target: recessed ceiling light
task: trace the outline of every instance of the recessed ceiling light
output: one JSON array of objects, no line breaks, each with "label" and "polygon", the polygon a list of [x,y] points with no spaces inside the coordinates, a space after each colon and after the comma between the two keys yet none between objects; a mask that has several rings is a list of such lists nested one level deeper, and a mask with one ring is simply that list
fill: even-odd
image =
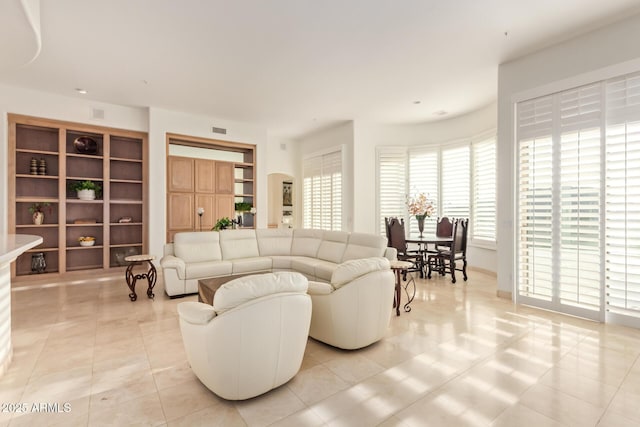
[{"label": "recessed ceiling light", "polygon": [[421,101],[419,100],[415,100],[417,101],[413,101],[413,104],[417,105],[421,103]]},{"label": "recessed ceiling light", "polygon": [[438,110],[433,113],[433,115],[442,116],[446,115],[447,113],[447,111],[442,110]]},{"label": "recessed ceiling light", "polygon": [[86,94],[89,92],[86,90],[81,88],[77,88],[74,90],[80,94]]}]

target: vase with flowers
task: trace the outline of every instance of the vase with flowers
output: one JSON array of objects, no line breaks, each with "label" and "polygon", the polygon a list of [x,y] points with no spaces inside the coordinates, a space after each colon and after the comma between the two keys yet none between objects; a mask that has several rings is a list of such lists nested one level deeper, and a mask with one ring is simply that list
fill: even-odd
[{"label": "vase with flowers", "polygon": [[418,222],[418,227],[421,239],[423,236],[425,218],[430,217],[434,211],[434,207],[432,202],[423,191],[412,196],[407,196],[406,204],[409,214],[415,216]]}]

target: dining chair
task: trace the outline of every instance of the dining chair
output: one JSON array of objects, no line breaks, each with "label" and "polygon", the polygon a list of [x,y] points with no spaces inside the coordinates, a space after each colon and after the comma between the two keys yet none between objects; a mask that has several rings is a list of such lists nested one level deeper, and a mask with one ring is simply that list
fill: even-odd
[{"label": "dining chair", "polygon": [[[468,228],[468,219],[459,218],[453,221],[453,239],[450,247],[429,255],[427,261],[427,265],[428,269],[427,278],[431,278],[432,271],[436,271],[443,275],[449,272],[452,278],[452,283],[456,283],[455,271],[461,271],[465,282],[468,278],[466,271],[467,264],[466,255]],[[462,268],[457,268],[457,261],[462,261]]]},{"label": "dining chair", "polygon": [[393,217],[385,218],[385,224],[388,234],[388,246],[396,249],[398,254],[397,255],[398,260],[411,262],[414,266],[403,272],[403,280],[406,280],[406,272],[419,271],[420,273],[420,277],[424,278],[424,257],[423,253],[419,251],[409,250],[407,245],[404,224],[404,220]]},{"label": "dining chair", "polygon": [[[436,237],[451,237],[453,234],[453,223],[447,216],[437,218],[436,227]],[[437,253],[443,250],[448,250],[449,246],[438,245],[436,244],[432,250],[427,248],[426,253]]]}]

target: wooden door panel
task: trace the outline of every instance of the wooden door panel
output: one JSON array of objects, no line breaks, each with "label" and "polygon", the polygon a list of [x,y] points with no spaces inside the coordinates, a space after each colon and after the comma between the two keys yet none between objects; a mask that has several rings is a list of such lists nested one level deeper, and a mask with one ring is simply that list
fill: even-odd
[{"label": "wooden door panel", "polygon": [[171,156],[169,159],[168,171],[169,175],[169,187],[168,191],[173,192],[194,192],[194,159],[182,157]]},{"label": "wooden door panel", "polygon": [[235,214],[235,210],[234,195],[221,195],[217,194],[215,197],[216,209],[216,214],[215,221],[221,218],[226,217],[233,219]]},{"label": "wooden door panel", "polygon": [[216,162],[215,167],[216,175],[215,182],[216,194],[234,194],[234,167],[233,163],[227,162]]},{"label": "wooden door panel", "polygon": [[169,230],[194,230],[194,219],[195,215],[194,200],[194,195],[187,193],[169,193],[168,222]]},{"label": "wooden door panel", "polygon": [[196,159],[195,162],[195,191],[198,193],[215,193],[215,174],[216,176],[215,166],[216,162],[212,160]]}]

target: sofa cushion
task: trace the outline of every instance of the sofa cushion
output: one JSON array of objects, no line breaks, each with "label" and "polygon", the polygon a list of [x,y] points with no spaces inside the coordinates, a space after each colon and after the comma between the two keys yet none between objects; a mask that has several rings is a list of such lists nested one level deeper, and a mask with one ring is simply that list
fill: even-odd
[{"label": "sofa cushion", "polygon": [[342,262],[354,259],[359,259],[373,257],[382,257],[384,256],[387,244],[387,240],[385,237],[371,234],[361,233],[351,233],[343,256],[341,260]]},{"label": "sofa cushion", "polygon": [[371,272],[390,269],[390,263],[388,259],[381,257],[374,258],[367,258],[347,261],[339,265],[334,271],[330,281],[333,287],[337,289],[357,278]]},{"label": "sofa cushion", "polygon": [[176,257],[183,259],[186,263],[208,261],[222,260],[219,239],[219,232],[182,232],[175,234],[174,239],[173,249]]},{"label": "sofa cushion", "polygon": [[208,261],[204,262],[193,262],[185,264],[185,279],[196,279],[212,277],[226,276],[232,274],[232,262],[228,261]]},{"label": "sofa cushion", "polygon": [[242,258],[258,257],[259,255],[255,229],[242,229],[240,230],[220,230],[220,245],[222,253],[222,259],[227,260],[232,260]]},{"label": "sofa cushion", "polygon": [[273,262],[272,267],[273,270],[292,270],[292,261],[299,258],[303,258],[305,257],[285,256],[270,256]]},{"label": "sofa cushion", "polygon": [[291,249],[293,237],[293,229],[257,229],[256,234],[260,256],[287,256],[291,254]]},{"label": "sofa cushion", "polygon": [[329,261],[322,260],[318,260],[318,263],[314,264],[315,279],[329,282],[331,280],[333,272],[336,270],[339,264],[334,263]]},{"label": "sofa cushion", "polygon": [[340,263],[346,248],[349,235],[349,233],[340,231],[325,231],[323,234],[323,239],[318,249],[317,258],[335,263]]},{"label": "sofa cushion", "polygon": [[257,275],[251,275],[232,280],[222,285],[216,292],[213,303],[214,310],[219,315],[222,313],[254,299],[273,294],[287,292],[293,292],[306,293],[308,285],[308,281],[302,274],[294,272],[276,272]]},{"label": "sofa cushion", "polygon": [[232,271],[233,274],[239,274],[255,272],[261,272],[270,271],[272,268],[272,259],[268,257],[253,257],[247,258],[236,259],[232,261],[233,266]]},{"label": "sofa cushion", "polygon": [[319,247],[322,241],[322,237],[323,233],[322,230],[302,229],[294,229],[291,250],[291,255],[315,258],[317,255]]},{"label": "sofa cushion", "polygon": [[310,278],[315,278],[315,266],[322,261],[315,258],[303,257],[297,257],[291,260],[291,269],[295,271],[299,272]]}]

